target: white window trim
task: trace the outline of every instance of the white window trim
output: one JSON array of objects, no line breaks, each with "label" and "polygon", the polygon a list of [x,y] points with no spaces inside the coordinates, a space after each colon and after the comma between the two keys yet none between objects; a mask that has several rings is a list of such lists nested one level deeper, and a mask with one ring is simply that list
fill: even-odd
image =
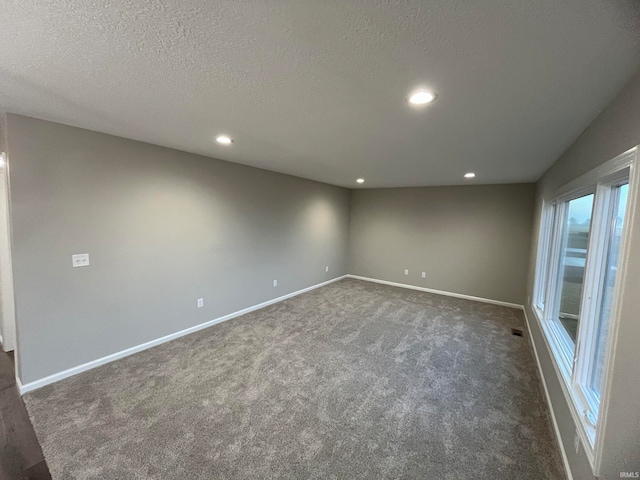
[{"label": "white window trim", "polygon": [[549,233],[555,219],[556,212],[555,205],[543,202],[540,219],[540,231],[536,264],[541,269],[536,271],[533,296],[533,305],[538,311],[543,312],[545,287],[549,268],[550,254],[549,256],[551,240]]},{"label": "white window trim", "polygon": [[[608,246],[611,239],[611,230],[610,225],[604,224],[600,228],[593,232],[592,246],[594,247],[586,261],[590,263],[585,267],[594,274],[585,280],[585,291],[595,291],[595,286],[602,285],[605,279],[605,272],[603,268],[609,253]],[[612,190],[630,181],[626,168],[602,180],[598,187],[604,194],[598,196],[594,209],[594,218],[609,218],[613,212],[615,206],[611,195],[607,195],[608,191]],[[591,411],[597,414],[599,410],[599,399],[591,389],[585,386],[590,375],[590,365],[584,364],[578,364],[574,376],[575,386],[579,389],[584,402],[589,405]],[[596,326],[596,322],[587,322],[579,333],[579,344],[585,356],[592,358],[595,353],[595,336],[593,330]],[[586,311],[582,314],[596,319],[600,318],[603,296],[603,290],[598,290],[595,298],[585,298]],[[624,234],[628,234],[626,228]]]},{"label": "white window trim", "polygon": [[[575,380],[584,378],[584,366],[572,374],[572,363],[577,355],[569,357],[566,346],[568,336],[565,330],[558,327],[549,317],[553,311],[553,305],[549,305],[549,293],[555,291],[556,276],[558,266],[553,266],[550,261],[561,246],[557,238],[555,243],[550,239],[552,227],[564,219],[566,205],[562,202],[595,192],[595,188],[609,188],[616,183],[621,172],[628,170],[629,187],[618,267],[617,285],[624,285],[629,257],[629,241],[635,214],[635,208],[640,182],[637,157],[640,146],[636,146],[565,185],[543,200],[541,215],[533,297],[530,306],[541,330],[566,399],[587,457],[594,474],[598,477],[602,463],[603,439],[607,424],[609,399],[612,387],[610,369],[613,364],[617,343],[622,294],[623,288],[615,288],[603,368],[603,380],[597,418],[594,425],[584,412],[592,411],[594,405],[590,397]],[[600,247],[592,248],[593,254],[587,253],[586,261],[600,275],[598,266],[602,264],[604,238],[594,239]],[[594,203],[593,225],[597,222],[595,215],[603,215],[610,205]],[[587,314],[594,314],[599,306],[599,299],[593,298],[584,303],[588,310]],[[588,332],[578,332],[576,348],[582,348],[580,340]],[[547,212],[556,204],[553,219],[549,220]],[[539,305],[543,292],[547,301],[542,310]],[[584,280],[593,284],[594,277]],[[584,284],[584,292],[591,286]],[[546,280],[547,286],[541,284]]]}]

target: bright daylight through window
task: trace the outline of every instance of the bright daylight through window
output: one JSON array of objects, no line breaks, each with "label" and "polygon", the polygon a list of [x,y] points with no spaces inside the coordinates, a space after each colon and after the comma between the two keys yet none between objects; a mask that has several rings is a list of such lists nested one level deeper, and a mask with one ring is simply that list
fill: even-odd
[{"label": "bright daylight through window", "polygon": [[533,306],[565,386],[565,390],[586,440],[587,453],[593,458],[604,382],[607,374],[607,350],[611,344],[611,333],[616,320],[615,311],[627,220],[630,176],[635,158],[635,148],[576,180],[551,197],[545,199],[541,218]]}]

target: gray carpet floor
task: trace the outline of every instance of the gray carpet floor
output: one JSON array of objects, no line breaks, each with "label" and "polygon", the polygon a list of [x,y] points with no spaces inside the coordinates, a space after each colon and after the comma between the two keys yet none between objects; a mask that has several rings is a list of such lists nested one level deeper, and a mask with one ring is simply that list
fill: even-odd
[{"label": "gray carpet floor", "polygon": [[564,479],[526,330],[524,338],[511,335],[511,328],[526,329],[520,310],[346,279],[29,393],[24,398],[54,479],[259,479],[263,478],[326,479]]}]

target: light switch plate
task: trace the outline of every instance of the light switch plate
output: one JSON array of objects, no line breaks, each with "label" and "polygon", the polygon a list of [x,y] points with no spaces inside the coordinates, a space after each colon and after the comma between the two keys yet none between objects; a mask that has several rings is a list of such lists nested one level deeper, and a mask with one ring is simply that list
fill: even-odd
[{"label": "light switch plate", "polygon": [[76,254],[72,255],[72,264],[74,268],[77,267],[84,267],[89,266],[90,262],[89,261],[89,255],[90,254],[87,253],[83,254]]}]

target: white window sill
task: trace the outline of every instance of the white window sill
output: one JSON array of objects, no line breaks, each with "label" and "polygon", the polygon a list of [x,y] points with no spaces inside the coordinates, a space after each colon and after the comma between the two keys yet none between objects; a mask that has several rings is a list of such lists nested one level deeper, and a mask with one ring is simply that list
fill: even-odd
[{"label": "white window sill", "polygon": [[[595,453],[594,449],[596,432],[596,427],[590,424],[584,412],[588,410],[589,406],[580,391],[578,386],[571,386],[571,362],[567,362],[566,355],[559,346],[556,339],[557,335],[548,321],[543,321],[544,317],[544,313],[535,305],[531,305],[531,309],[545,341],[545,344],[548,350],[557,376],[573,418],[576,428],[576,432],[579,436],[583,447],[595,476]],[[570,446],[574,442],[567,442]]]}]

